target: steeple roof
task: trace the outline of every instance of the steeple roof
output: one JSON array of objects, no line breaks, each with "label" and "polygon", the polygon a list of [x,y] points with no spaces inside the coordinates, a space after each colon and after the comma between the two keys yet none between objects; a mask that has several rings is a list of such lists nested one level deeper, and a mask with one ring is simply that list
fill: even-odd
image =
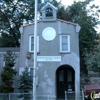
[{"label": "steeple roof", "polygon": [[50,6],[56,10],[57,10],[57,7],[53,6],[51,3],[47,2],[47,4],[46,4],[42,7],[41,12],[43,10],[48,6]]}]

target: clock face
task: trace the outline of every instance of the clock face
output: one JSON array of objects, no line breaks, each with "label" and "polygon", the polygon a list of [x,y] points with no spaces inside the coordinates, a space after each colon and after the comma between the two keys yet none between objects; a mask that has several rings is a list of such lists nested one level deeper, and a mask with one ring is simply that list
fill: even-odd
[{"label": "clock face", "polygon": [[48,27],[44,29],[42,33],[42,37],[46,40],[49,41],[53,40],[56,36],[56,32],[54,28],[50,27]]}]

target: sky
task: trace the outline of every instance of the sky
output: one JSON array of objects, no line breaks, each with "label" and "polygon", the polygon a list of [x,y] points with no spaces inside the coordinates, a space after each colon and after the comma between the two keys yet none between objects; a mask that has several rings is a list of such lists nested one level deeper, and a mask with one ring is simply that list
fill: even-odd
[{"label": "sky", "polygon": [[[85,1],[83,0],[61,0],[63,2],[61,3],[65,5],[69,5],[73,4],[74,1],[78,2],[79,1]],[[99,1],[100,3],[100,0],[94,0],[93,3],[100,6]],[[59,1],[60,1],[60,0],[56,0]]]}]

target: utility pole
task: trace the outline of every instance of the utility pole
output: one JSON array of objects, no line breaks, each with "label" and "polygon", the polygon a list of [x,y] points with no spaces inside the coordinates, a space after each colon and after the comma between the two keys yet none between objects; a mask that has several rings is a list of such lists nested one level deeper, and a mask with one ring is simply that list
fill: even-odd
[{"label": "utility pole", "polygon": [[35,0],[35,11],[34,24],[34,54],[33,52],[34,56],[34,60],[33,73],[33,100],[36,100],[36,75],[37,61],[37,8],[38,0]]}]

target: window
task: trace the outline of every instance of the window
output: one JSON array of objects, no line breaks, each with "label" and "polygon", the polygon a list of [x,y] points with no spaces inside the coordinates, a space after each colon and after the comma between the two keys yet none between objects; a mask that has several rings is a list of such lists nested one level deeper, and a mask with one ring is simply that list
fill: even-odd
[{"label": "window", "polygon": [[52,17],[53,16],[53,12],[52,7],[51,9],[50,7],[46,9],[46,17]]},{"label": "window", "polygon": [[29,68],[29,72],[31,80],[33,81],[33,68]]},{"label": "window", "polygon": [[[33,82],[33,68],[31,67],[30,66],[29,71],[30,77]],[[35,79],[36,77],[36,85],[38,85],[38,76],[36,75]],[[37,70],[36,71],[37,73]]]},{"label": "window", "polygon": [[[33,35],[29,37],[29,52],[34,52],[34,36]],[[39,52],[39,36],[37,36],[37,52]]]},{"label": "window", "polygon": [[59,73],[59,81],[62,82],[64,81],[63,76],[64,78],[64,70],[61,70]]},{"label": "window", "polygon": [[64,35],[60,36],[60,52],[70,52],[70,36],[68,35]]}]

